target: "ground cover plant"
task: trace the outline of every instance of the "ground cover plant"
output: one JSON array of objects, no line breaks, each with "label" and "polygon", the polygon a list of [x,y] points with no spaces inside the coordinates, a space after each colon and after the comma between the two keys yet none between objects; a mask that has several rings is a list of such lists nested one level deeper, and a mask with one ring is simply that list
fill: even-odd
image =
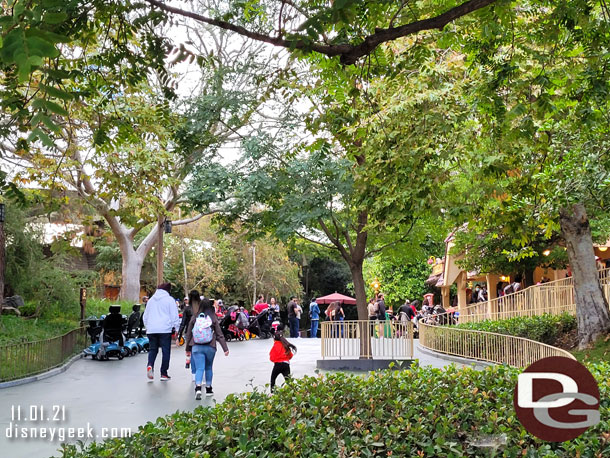
[{"label": "ground cover plant", "polygon": [[518,317],[502,320],[488,320],[477,323],[466,323],[458,325],[460,328],[474,330],[497,333],[507,335],[522,337],[537,341],[550,345],[555,345],[558,338],[565,334],[577,328],[576,317],[567,313],[559,315],[553,315],[547,314],[530,317]]},{"label": "ground cover plant", "polygon": [[[540,441],[525,431],[515,416],[512,401],[514,388],[519,370],[506,366],[495,366],[482,371],[451,366],[443,370],[426,367],[400,371],[379,371],[368,377],[342,373],[305,377],[281,388],[272,396],[260,391],[230,396],[222,403],[212,407],[199,407],[191,412],[178,412],[146,424],[131,438],[92,444],[83,449],[79,446],[67,445],[61,450],[63,457],[266,457],[342,457],[397,456],[442,457],[487,456],[601,457],[610,454],[610,363],[605,362],[587,365],[600,385],[602,422],[570,442],[552,443]],[[497,444],[491,447],[482,447],[483,442]]]}]

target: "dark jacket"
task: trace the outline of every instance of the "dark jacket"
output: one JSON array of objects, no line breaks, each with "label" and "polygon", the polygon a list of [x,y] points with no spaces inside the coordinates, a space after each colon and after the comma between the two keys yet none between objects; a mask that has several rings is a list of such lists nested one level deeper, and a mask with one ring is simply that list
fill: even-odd
[{"label": "dark jacket", "polygon": [[178,337],[181,337],[186,329],[192,318],[193,313],[192,312],[192,305],[187,305],[183,311],[182,320],[179,329],[178,333]]},{"label": "dark jacket", "polygon": [[385,301],[383,300],[379,300],[378,303],[378,308],[379,306],[378,313],[378,319],[381,320],[386,320],[386,312]]},{"label": "dark jacket", "polygon": [[[212,340],[207,344],[203,345],[208,345],[216,349],[216,342],[218,341],[222,347],[225,352],[229,350],[227,345],[222,331],[220,327],[218,318],[212,309],[206,313],[212,320],[213,334]],[[186,351],[190,352],[195,344],[193,340],[192,331],[198,315],[192,317],[187,327],[186,338],[185,337],[186,345]]]}]

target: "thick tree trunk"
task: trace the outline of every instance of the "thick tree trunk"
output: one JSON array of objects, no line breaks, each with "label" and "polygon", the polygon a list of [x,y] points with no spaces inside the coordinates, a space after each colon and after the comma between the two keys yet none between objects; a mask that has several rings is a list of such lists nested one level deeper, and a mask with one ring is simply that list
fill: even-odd
[{"label": "thick tree trunk", "polygon": [[353,261],[349,264],[357,303],[358,319],[361,320],[367,320],[368,318],[367,301],[365,285],[363,274],[363,261],[357,262]]},{"label": "thick tree trunk", "polygon": [[581,348],[587,345],[606,333],[610,332],[610,312],[600,284],[595,258],[590,227],[585,207],[581,204],[576,204],[569,208],[561,209],[560,214],[560,223],[562,235],[567,245],[567,251],[573,276],[577,316],[579,344]]},{"label": "thick tree trunk", "polygon": [[122,281],[120,294],[120,298],[124,300],[132,301],[136,304],[139,300],[140,290],[140,280],[143,262],[143,258],[138,255],[134,250],[132,253],[123,254],[122,258]]},{"label": "thick tree trunk", "polygon": [[5,249],[5,244],[4,223],[0,221],[0,315],[2,314],[2,310],[4,297],[5,271],[6,262],[5,259],[6,254]]}]

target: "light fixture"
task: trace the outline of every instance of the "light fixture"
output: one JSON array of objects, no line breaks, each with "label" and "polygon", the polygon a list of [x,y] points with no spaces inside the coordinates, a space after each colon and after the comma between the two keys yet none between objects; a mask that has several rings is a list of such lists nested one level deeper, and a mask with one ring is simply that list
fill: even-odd
[{"label": "light fixture", "polygon": [[375,278],[371,284],[370,285],[375,291],[376,292],[378,291],[380,287],[380,283],[378,279],[375,276]]},{"label": "light fixture", "polygon": [[167,233],[172,233],[172,221],[166,219],[164,225],[164,232]]},{"label": "light fixture", "polygon": [[545,250],[544,250],[542,254],[545,256],[549,256],[551,252],[551,250],[549,249]]},{"label": "light fixture", "polygon": [[608,247],[606,246],[602,246],[598,247],[598,248],[600,252],[604,252],[608,250]]}]

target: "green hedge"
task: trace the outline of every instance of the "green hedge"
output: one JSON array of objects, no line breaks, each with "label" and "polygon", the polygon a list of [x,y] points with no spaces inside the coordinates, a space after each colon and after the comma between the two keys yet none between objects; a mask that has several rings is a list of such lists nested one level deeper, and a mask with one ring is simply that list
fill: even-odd
[{"label": "green hedge", "polygon": [[576,317],[567,313],[559,315],[551,315],[547,314],[531,317],[517,317],[504,320],[493,321],[489,320],[477,323],[465,323],[457,326],[464,329],[469,329],[522,337],[541,342],[550,345],[554,345],[558,336],[577,328]]},{"label": "green hedge", "polygon": [[[524,430],[515,416],[512,399],[519,370],[505,366],[495,366],[482,371],[452,366],[443,370],[426,367],[402,371],[380,371],[366,377],[342,373],[295,380],[292,385],[284,386],[273,396],[260,392],[229,396],[224,402],[213,407],[198,407],[192,412],[179,412],[146,424],[131,438],[89,445],[84,451],[68,445],[63,450],[63,457],[353,457],[387,456],[404,457],[416,456],[437,457],[492,456],[596,457],[607,456],[610,449],[607,434],[610,428],[610,363],[604,362],[588,366],[600,384],[602,422],[578,438],[564,443],[549,443],[538,440]],[[478,447],[475,443],[491,436],[504,438],[506,443],[490,454],[490,450]]]}]

